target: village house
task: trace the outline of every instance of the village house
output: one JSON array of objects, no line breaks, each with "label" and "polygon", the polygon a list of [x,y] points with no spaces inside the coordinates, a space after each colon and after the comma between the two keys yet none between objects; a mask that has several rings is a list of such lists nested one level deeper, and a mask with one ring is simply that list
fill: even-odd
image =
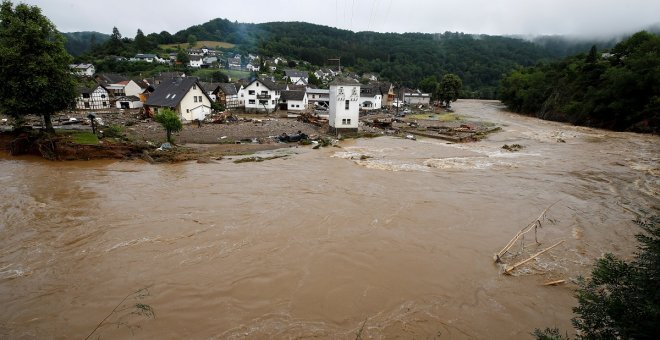
[{"label": "village house", "polygon": [[116,108],[121,109],[132,109],[141,108],[143,107],[143,103],[139,97],[137,96],[124,96],[116,98],[115,103]]},{"label": "village house", "polygon": [[154,87],[156,87],[162,83],[164,81],[174,78],[185,78],[186,76],[184,72],[162,72],[158,74],[153,76],[154,77],[144,79],[148,84]]},{"label": "village house", "polygon": [[233,57],[227,59],[227,68],[231,70],[240,70],[242,69],[242,65],[241,56],[237,54]]},{"label": "village house", "polygon": [[146,112],[151,115],[157,114],[159,110],[166,108],[171,109],[178,113],[184,123],[189,123],[195,120],[203,120],[207,115],[211,113],[211,99],[202,87],[197,78],[191,77],[185,78],[172,78],[161,83],[149,97],[145,104]]},{"label": "village house", "polygon": [[150,63],[156,62],[161,63],[168,63],[169,61],[165,59],[160,58],[158,55],[152,54],[136,54],[136,56],[135,57],[130,59],[130,61],[140,61]]},{"label": "village house", "polygon": [[255,79],[247,85],[243,91],[245,95],[245,110],[248,112],[264,112],[268,113],[273,112],[277,109],[277,105],[279,101],[281,88],[279,85],[267,79]]},{"label": "village house", "polygon": [[360,89],[360,99],[359,101],[360,105],[360,109],[365,110],[374,110],[382,108],[382,95],[379,86],[375,85],[363,85]]},{"label": "village house", "polygon": [[381,82],[377,84],[379,85],[380,91],[382,95],[382,100],[381,107],[386,108],[387,108],[391,107],[396,97],[396,95],[394,87],[392,83],[385,82]]},{"label": "village house", "polygon": [[362,79],[365,79],[371,82],[375,82],[378,81],[378,75],[377,75],[373,73],[365,73],[362,75]]},{"label": "village house", "polygon": [[330,99],[329,116],[329,120],[330,130],[338,134],[345,133],[353,134],[358,132],[359,109],[360,91],[360,84],[352,81],[348,81],[344,79],[336,79],[330,84],[329,95]]},{"label": "village house", "polygon": [[308,100],[310,105],[314,105],[316,107],[322,107],[329,108],[329,89],[307,89]]},{"label": "village house", "polygon": [[281,91],[280,102],[280,109],[291,111],[302,111],[307,109],[308,103],[308,96],[305,91],[293,90],[285,90]]},{"label": "village house", "polygon": [[287,81],[293,84],[307,85],[309,81],[309,76],[308,72],[304,71],[292,70],[285,70],[285,76]]},{"label": "village house", "polygon": [[194,68],[201,68],[201,67],[203,63],[203,59],[201,56],[193,55],[189,57],[189,67]]},{"label": "village house", "polygon": [[110,108],[110,95],[108,91],[102,86],[98,84],[89,88],[78,88],[78,92],[80,93],[76,99],[76,109],[91,110],[106,109]]},{"label": "village house", "polygon": [[235,85],[231,83],[220,83],[216,93],[217,101],[222,104],[228,109],[234,109],[240,106],[238,94],[238,91]]},{"label": "village house", "polygon": [[404,103],[411,105],[421,105],[428,106],[430,105],[430,101],[431,95],[428,93],[423,93],[418,90],[414,90],[416,91],[409,91],[404,92],[404,96],[403,99]]},{"label": "village house", "polygon": [[93,64],[71,64],[69,66],[73,74],[80,76],[92,77],[95,73],[95,68]]}]

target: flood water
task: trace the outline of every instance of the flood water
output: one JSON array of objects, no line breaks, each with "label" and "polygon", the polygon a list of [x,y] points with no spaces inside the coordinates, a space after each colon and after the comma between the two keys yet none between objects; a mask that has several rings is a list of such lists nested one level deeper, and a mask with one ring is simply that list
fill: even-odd
[{"label": "flood water", "polygon": [[[181,339],[310,338],[354,339],[359,331],[363,338],[485,338],[496,339],[527,338],[535,328],[556,327],[569,331],[575,277],[588,274],[595,258],[608,251],[629,259],[635,248],[634,234],[641,231],[632,221],[638,212],[658,213],[660,180],[658,137],[581,128],[506,113],[497,102],[459,101],[454,105],[458,114],[477,117],[502,125],[503,130],[478,143],[454,144],[432,139],[408,140],[387,137],[343,141],[340,148],[296,148],[281,150],[291,156],[258,163],[235,164],[226,159],[214,164],[151,165],[138,161],[49,162],[31,158],[0,157],[0,338],[84,338],[107,316],[91,338]],[[541,245],[534,244],[532,233],[511,251],[521,255],[504,259],[513,263],[558,241],[566,242],[507,276],[492,258],[521,229],[554,203],[537,235]],[[500,148],[505,144],[522,144],[521,152],[509,152]],[[567,285],[543,286],[546,281],[567,279]],[[145,312],[145,306],[153,308],[155,319]]]}]

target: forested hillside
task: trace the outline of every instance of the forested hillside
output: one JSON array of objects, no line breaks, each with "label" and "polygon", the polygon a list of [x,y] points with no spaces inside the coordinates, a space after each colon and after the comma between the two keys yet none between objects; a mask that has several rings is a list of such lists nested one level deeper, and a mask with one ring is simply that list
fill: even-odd
[{"label": "forested hillside", "polygon": [[76,56],[80,55],[88,51],[93,47],[103,43],[109,39],[109,35],[96,32],[74,32],[72,33],[62,33],[66,39],[65,48],[71,55]]},{"label": "forested hillside", "polygon": [[500,95],[503,102],[512,110],[546,119],[564,121],[579,125],[591,126],[617,130],[624,130],[657,133],[660,122],[660,35],[642,31],[619,43],[609,53],[603,53],[594,47],[586,54],[579,54],[557,62],[540,64],[536,66],[516,70],[503,79]]},{"label": "forested hillside", "polygon": [[[578,43],[558,37],[540,37],[533,42],[518,38],[445,32],[441,34],[355,32],[301,22],[277,22],[258,24],[237,23],[224,19],[215,19],[203,24],[190,27],[173,34],[164,31],[145,35],[140,30],[134,39],[121,36],[118,31],[113,32],[111,39],[103,45],[98,45],[79,60],[100,60],[103,55],[119,55],[130,57],[138,53],[159,53],[158,44],[180,43],[185,46],[192,41],[224,41],[237,45],[231,50],[243,54],[256,53],[263,57],[281,56],[286,58],[307,61],[316,66],[337,65],[328,59],[341,58],[341,66],[355,73],[376,72],[383,79],[410,87],[417,87],[422,79],[432,76],[438,79],[449,72],[458,75],[463,81],[462,97],[494,99],[498,96],[499,80],[517,67],[534,65],[542,61],[550,61],[581,48],[588,49],[585,40]],[[102,70],[122,66],[100,64]],[[113,71],[130,71],[124,67]],[[614,43],[610,40],[603,45]]]}]

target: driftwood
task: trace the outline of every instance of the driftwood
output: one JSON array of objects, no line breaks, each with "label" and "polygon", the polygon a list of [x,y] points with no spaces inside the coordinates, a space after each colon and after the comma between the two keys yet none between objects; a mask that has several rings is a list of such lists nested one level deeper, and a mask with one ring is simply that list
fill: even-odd
[{"label": "driftwood", "polygon": [[535,240],[537,244],[541,244],[538,241],[536,232],[538,227],[542,227],[541,221],[545,219],[545,216],[548,210],[557,203],[560,201],[557,201],[545,209],[539,216],[539,217],[518,232],[507,244],[504,248],[494,255],[494,262],[501,263],[501,257],[512,248],[519,239],[523,237],[527,233],[534,229],[535,233]]},{"label": "driftwood", "polygon": [[555,247],[563,243],[566,240],[561,240],[553,245],[535,254],[530,257],[511,266],[506,266],[508,267],[504,270],[506,274],[510,274],[511,272],[512,271],[518,267],[523,265]]},{"label": "driftwood", "polygon": [[566,280],[562,279],[563,280],[557,280],[544,283],[543,286],[552,286],[565,283]]}]

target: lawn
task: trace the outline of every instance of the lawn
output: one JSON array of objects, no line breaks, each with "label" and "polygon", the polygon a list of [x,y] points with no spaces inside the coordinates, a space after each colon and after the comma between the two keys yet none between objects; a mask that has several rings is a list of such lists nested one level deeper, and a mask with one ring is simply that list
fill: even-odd
[{"label": "lawn", "polygon": [[89,131],[64,130],[58,130],[57,133],[62,135],[66,135],[70,137],[73,143],[82,144],[94,145],[99,144],[99,140],[96,135]]}]

